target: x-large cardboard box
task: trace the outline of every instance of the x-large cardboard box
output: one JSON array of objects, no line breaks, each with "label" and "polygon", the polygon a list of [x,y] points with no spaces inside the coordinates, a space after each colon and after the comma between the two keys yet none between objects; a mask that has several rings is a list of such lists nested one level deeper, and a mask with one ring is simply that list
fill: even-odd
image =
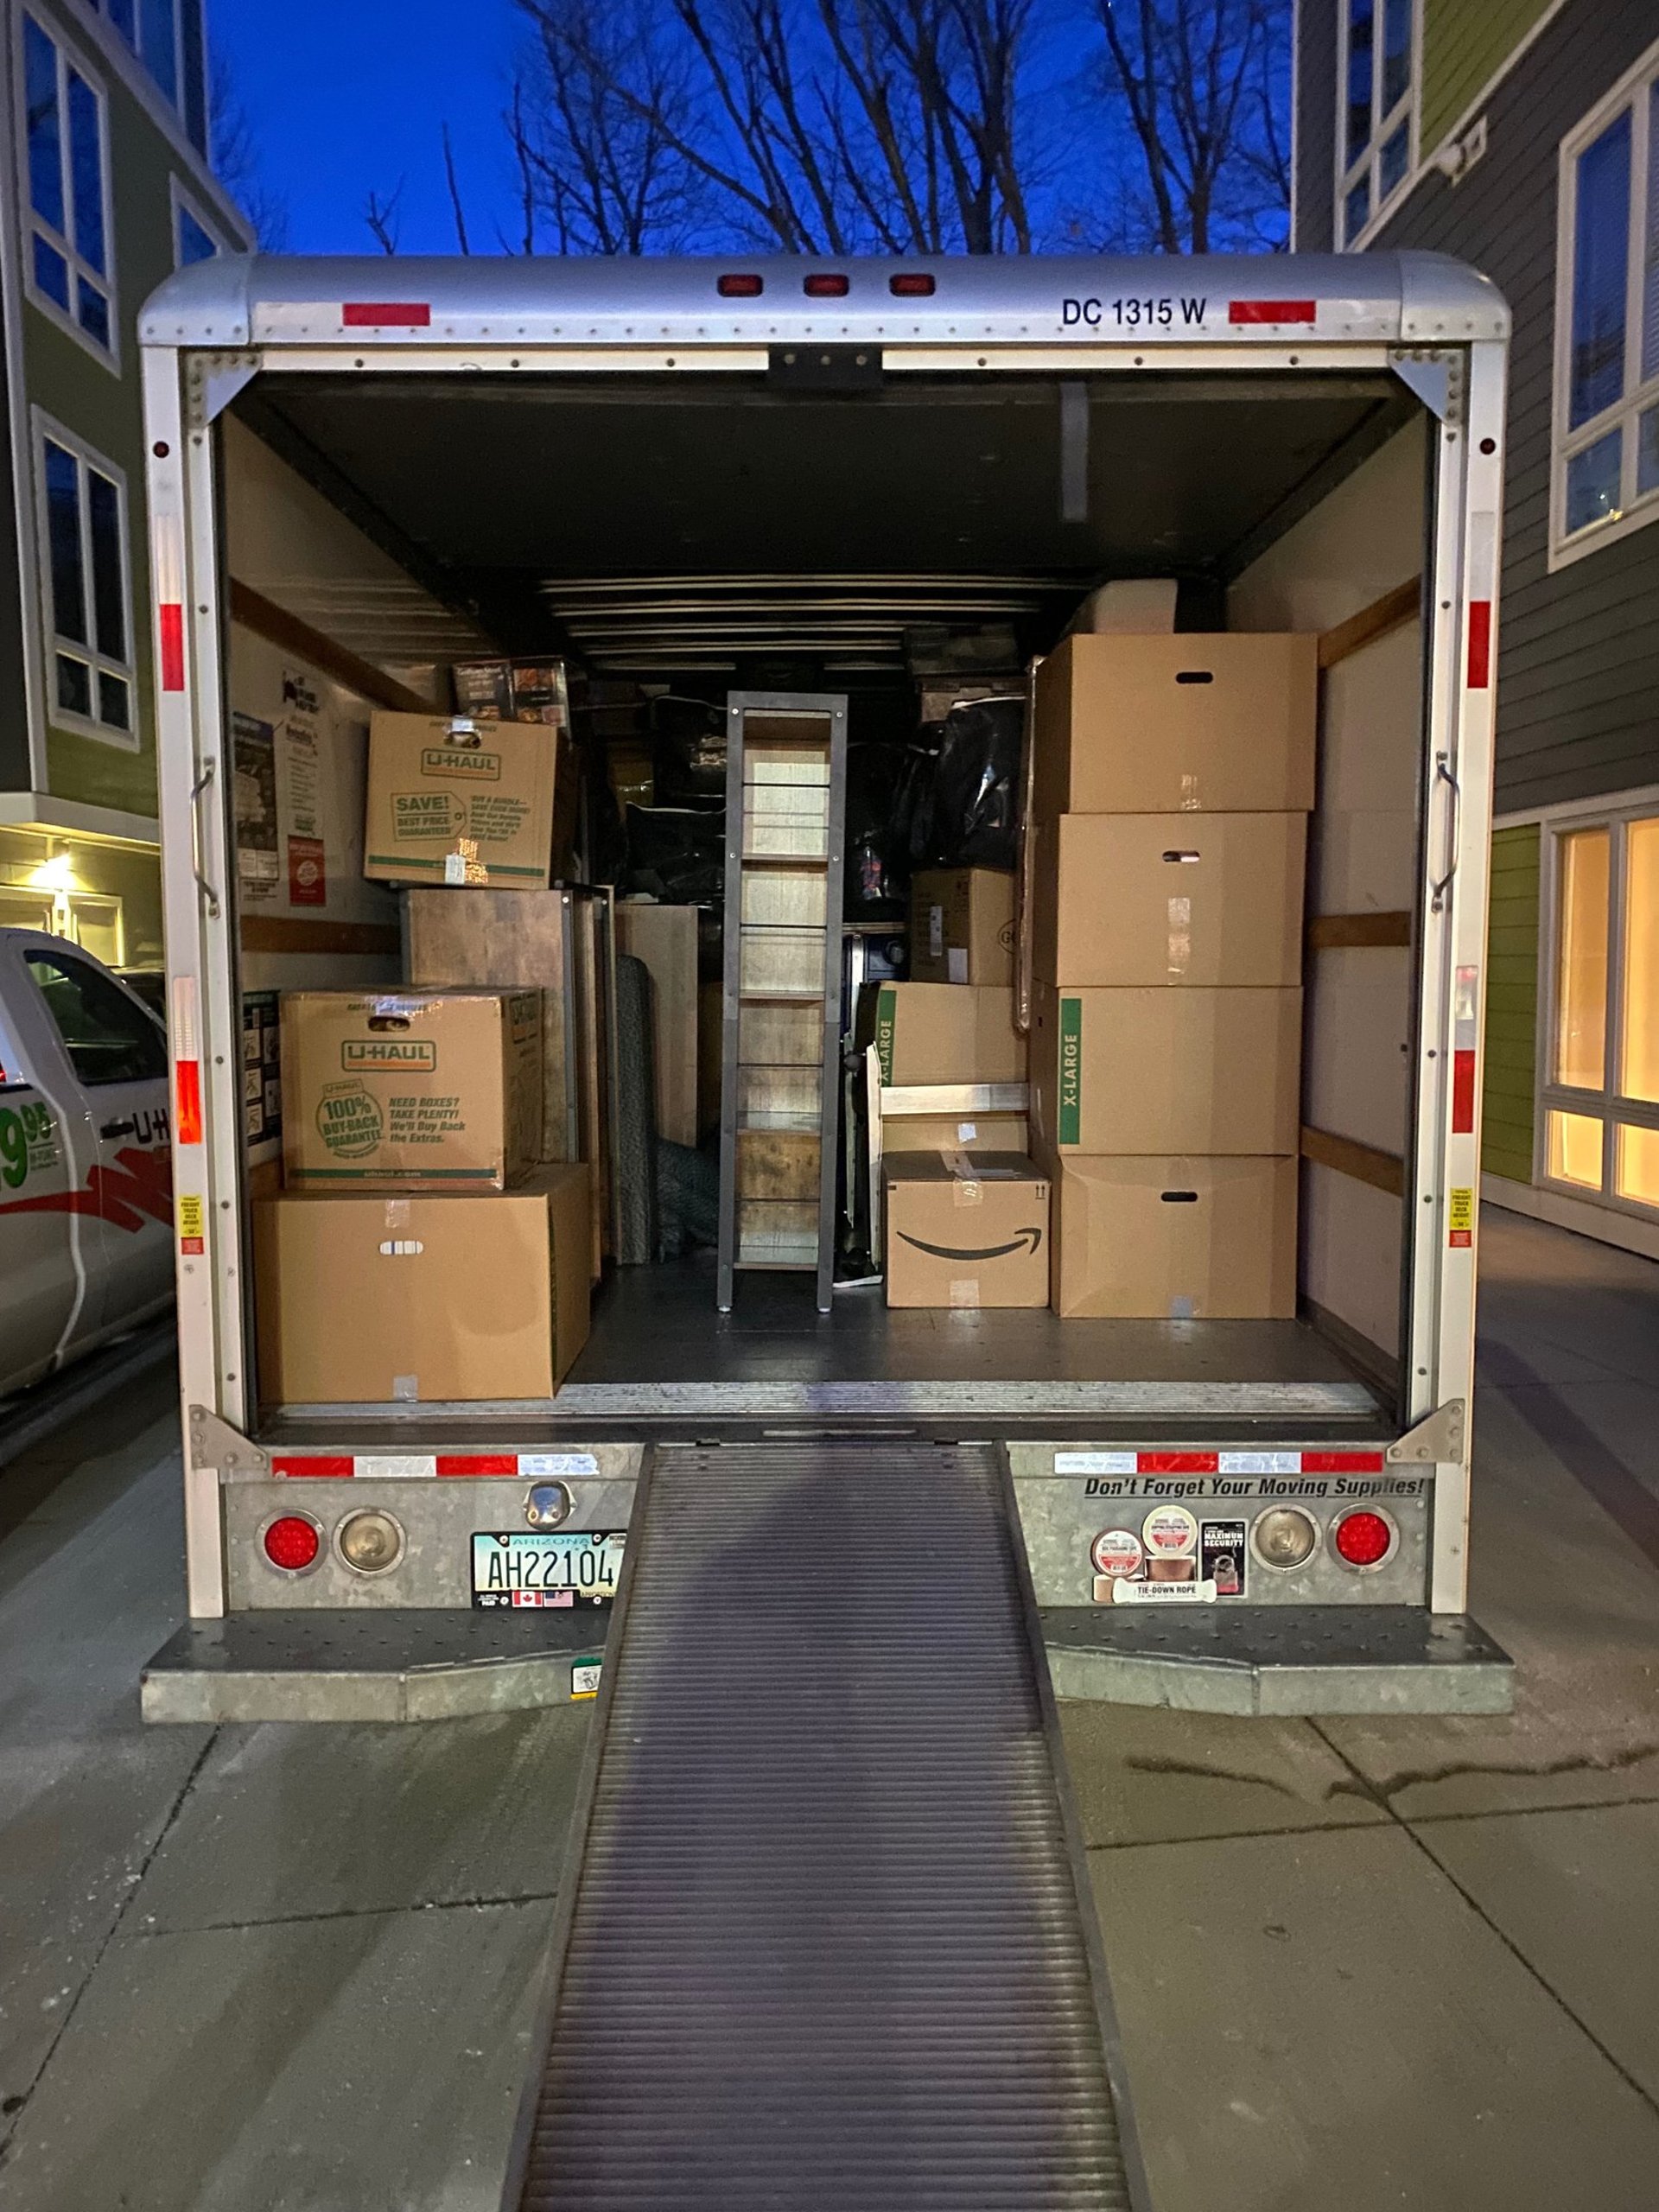
[{"label": "x-large cardboard box", "polygon": [[1054,1164],[1052,1306],[1063,1316],[1160,1318],[1294,1318],[1295,1311],[1297,1161],[1293,1158],[1063,1155]]},{"label": "x-large cardboard box", "polygon": [[1034,811],[1046,817],[1063,813],[1306,811],[1313,804],[1317,692],[1317,639],[1312,632],[1071,636],[1041,663],[1037,675],[1033,724]]},{"label": "x-large cardboard box", "polygon": [[364,872],[370,878],[395,882],[543,888],[549,883],[553,845],[556,766],[560,733],[556,726],[375,711],[371,719]]},{"label": "x-large cardboard box", "polygon": [[887,1305],[904,1307],[1037,1307],[1049,1303],[1049,1179],[1029,1160],[1015,1154],[906,1154],[887,1160],[884,1170]]},{"label": "x-large cardboard box", "polygon": [[392,994],[304,991],[284,994],[281,1007],[284,1166],[287,1182],[293,1188],[365,1185],[502,1189],[537,1160],[542,1136],[542,1004],[539,991],[410,990]]},{"label": "x-large cardboard box", "polygon": [[1039,982],[1065,988],[1121,986],[1294,986],[1300,982],[1306,830],[1303,814],[1282,813],[1071,815],[1031,823],[1034,974]]},{"label": "x-large cardboard box", "polygon": [[906,982],[880,985],[874,995],[874,1016],[866,1018],[878,1051],[883,1083],[893,1086],[1023,1083],[1027,1074],[1026,1043],[1014,1029],[1013,988]]},{"label": "x-large cardboard box", "polygon": [[551,1166],[506,1192],[293,1192],[254,1205],[256,1281],[261,1394],[267,1402],[290,1404],[548,1399],[586,1342],[589,1316],[589,1170],[579,1164]]},{"label": "x-large cardboard box", "polygon": [[1290,1154],[1298,1148],[1302,992],[1292,988],[1093,988],[1060,992],[1044,986],[1034,994],[1030,1044],[1033,1114],[1043,1149],[1082,1154]]},{"label": "x-large cardboard box", "polygon": [[1014,877],[1009,873],[981,867],[918,872],[912,880],[910,920],[910,975],[912,981],[957,984],[1012,986],[1014,979]]}]

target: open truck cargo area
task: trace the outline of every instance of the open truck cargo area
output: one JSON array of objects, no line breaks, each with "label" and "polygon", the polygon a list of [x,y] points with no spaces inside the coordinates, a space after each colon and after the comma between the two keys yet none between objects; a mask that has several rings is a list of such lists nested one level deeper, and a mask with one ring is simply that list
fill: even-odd
[{"label": "open truck cargo area", "polygon": [[[924,1459],[994,1469],[1061,1692],[1255,1711],[1496,1708],[1509,1700],[1508,1662],[1465,1615],[1481,1013],[1507,310],[1484,279],[1435,256],[1222,261],[661,262],[214,260],[179,273],[143,315],[156,616],[191,1620],[146,1674],[152,1718],[435,1715],[589,1694],[606,1641],[606,1609],[479,1606],[474,1546],[541,1522],[632,1550],[659,1459],[676,1483],[745,1484],[779,1451],[850,1448],[901,1487]],[[395,995],[427,981],[544,991],[543,1161],[588,1165],[595,1279],[587,1339],[545,1396],[283,1388],[256,1221],[281,1181],[276,1001],[290,992]],[[1013,1061],[947,1079],[860,1024],[875,986],[835,778],[863,746],[904,743],[924,698],[1000,689],[1038,702],[1025,724],[1014,918],[925,949],[950,1014],[992,988],[1011,995]],[[726,965],[702,963],[727,1040],[721,1141],[778,1179],[804,1148],[815,1182],[751,1182],[727,1252],[632,1220],[651,1142],[711,1135],[694,1101],[698,1027],[657,1033],[654,1134],[601,1014],[636,952],[664,997],[686,988],[605,856],[620,788],[604,717],[626,696],[729,713]],[[370,717],[453,717],[449,671],[506,658],[570,671],[572,736],[522,889],[377,863]],[[918,1306],[883,1299],[881,1186],[919,1209],[915,1251],[956,1251],[926,1230],[927,1176],[882,1177],[912,1126],[936,1158],[1008,1134],[1064,1243],[1052,1295],[920,1289]],[[1157,700],[1118,782],[1040,735],[1047,715],[1084,726],[1091,643],[1117,632],[1171,648],[1170,683],[1226,690],[1237,664],[1283,664],[1203,773],[1162,798]],[[1255,1137],[1230,1141],[1214,1066],[1168,1033],[1169,980],[1228,1001],[1234,1055],[1272,1067]],[[1231,1260],[1193,1288],[1146,1241],[1225,1182],[1240,1224]],[[754,1089],[747,1034],[790,1020],[812,1007],[823,1087]],[[819,853],[734,829],[757,776],[774,825],[827,794]],[[810,770],[776,716],[810,713],[846,729]],[[1168,974],[1135,969],[1132,898],[1168,936]],[[1102,1250],[1140,1254],[1135,1296],[1099,1287]],[[1278,703],[1302,684],[1310,736],[1304,778]],[[1159,1518],[1175,1580],[1125,1568]],[[781,924],[813,931],[822,969],[784,969]],[[855,1585],[874,1532],[847,1523],[836,1571]],[[273,1557],[270,1530],[297,1519],[315,1533],[306,1556]],[[744,1204],[763,1214],[765,1272],[744,1272]],[[1256,1184],[1208,1175],[1255,1146]],[[382,1253],[418,1236],[389,1213]],[[1213,866],[1219,904],[1189,912]]]}]

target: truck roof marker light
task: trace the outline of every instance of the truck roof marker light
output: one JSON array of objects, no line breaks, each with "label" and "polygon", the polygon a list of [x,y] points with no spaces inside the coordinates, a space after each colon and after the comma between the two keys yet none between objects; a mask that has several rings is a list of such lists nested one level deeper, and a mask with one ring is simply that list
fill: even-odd
[{"label": "truck roof marker light", "polygon": [[1258,324],[1314,324],[1317,317],[1317,302],[1310,299],[1281,300],[1233,300],[1229,302],[1228,321],[1234,326]]},{"label": "truck roof marker light", "polygon": [[1339,1559],[1348,1567],[1363,1570],[1380,1567],[1393,1554],[1396,1535],[1393,1522],[1382,1513],[1363,1507],[1343,1514],[1334,1523],[1331,1531],[1332,1547]]},{"label": "truck roof marker light", "polygon": [[427,328],[431,325],[430,303],[406,302],[349,302],[341,305],[342,327],[354,328]]},{"label": "truck roof marker light", "polygon": [[262,1537],[263,1550],[270,1564],[283,1572],[296,1573],[302,1572],[315,1564],[321,1552],[321,1540],[319,1526],[307,1516],[290,1514],[280,1516],[266,1526]]},{"label": "truck roof marker light", "polygon": [[901,271],[892,276],[889,280],[889,293],[897,297],[931,297],[936,292],[936,278],[930,271]]},{"label": "truck roof marker light", "polygon": [[815,272],[807,275],[804,280],[803,289],[806,296],[816,298],[837,298],[846,296],[850,289],[849,280],[844,273]]},{"label": "truck roof marker light", "polygon": [[760,296],[764,291],[764,278],[757,272],[732,272],[721,275],[717,280],[716,290],[722,298],[750,298]]}]

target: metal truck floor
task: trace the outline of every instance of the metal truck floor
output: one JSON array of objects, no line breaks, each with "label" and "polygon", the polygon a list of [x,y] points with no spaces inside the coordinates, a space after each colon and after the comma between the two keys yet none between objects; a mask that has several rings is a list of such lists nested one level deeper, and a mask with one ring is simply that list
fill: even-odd
[{"label": "metal truck floor", "polygon": [[1005,1475],[990,1449],[821,1445],[658,1452],[648,1470],[605,1673],[585,1808],[579,1809],[550,1983],[545,2063],[528,2094],[507,2201],[528,2212],[1090,2212],[1143,2205],[1137,2156],[1112,2094],[1116,2049]]}]

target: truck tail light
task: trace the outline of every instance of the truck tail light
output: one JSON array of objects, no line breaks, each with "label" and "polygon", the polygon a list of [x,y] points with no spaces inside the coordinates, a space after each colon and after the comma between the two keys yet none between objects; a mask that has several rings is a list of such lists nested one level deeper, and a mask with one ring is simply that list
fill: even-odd
[{"label": "truck tail light", "polygon": [[1297,1507],[1274,1507],[1263,1512],[1255,1520],[1251,1541],[1258,1558],[1268,1567],[1287,1570],[1300,1567],[1311,1557],[1318,1541],[1318,1528],[1310,1516]]},{"label": "truck tail light", "polygon": [[849,289],[849,280],[845,274],[817,272],[807,275],[804,280],[804,291],[809,296],[817,298],[846,297]]},{"label": "truck tail light", "polygon": [[1332,1531],[1332,1543],[1338,1557],[1348,1566],[1362,1570],[1382,1565],[1393,1551],[1395,1534],[1392,1522],[1377,1511],[1360,1507],[1339,1516]]},{"label": "truck tail light", "polygon": [[892,276],[889,280],[889,291],[896,297],[927,297],[935,295],[936,279],[931,273],[921,271],[901,271]]},{"label": "truck tail light", "polygon": [[729,298],[748,298],[760,296],[764,292],[764,278],[758,273],[723,273],[717,280],[717,292],[721,296]]},{"label": "truck tail light", "polygon": [[290,1514],[279,1516],[266,1526],[262,1541],[265,1554],[271,1565],[284,1572],[299,1573],[315,1564],[321,1549],[321,1533],[316,1523],[306,1516]]}]

